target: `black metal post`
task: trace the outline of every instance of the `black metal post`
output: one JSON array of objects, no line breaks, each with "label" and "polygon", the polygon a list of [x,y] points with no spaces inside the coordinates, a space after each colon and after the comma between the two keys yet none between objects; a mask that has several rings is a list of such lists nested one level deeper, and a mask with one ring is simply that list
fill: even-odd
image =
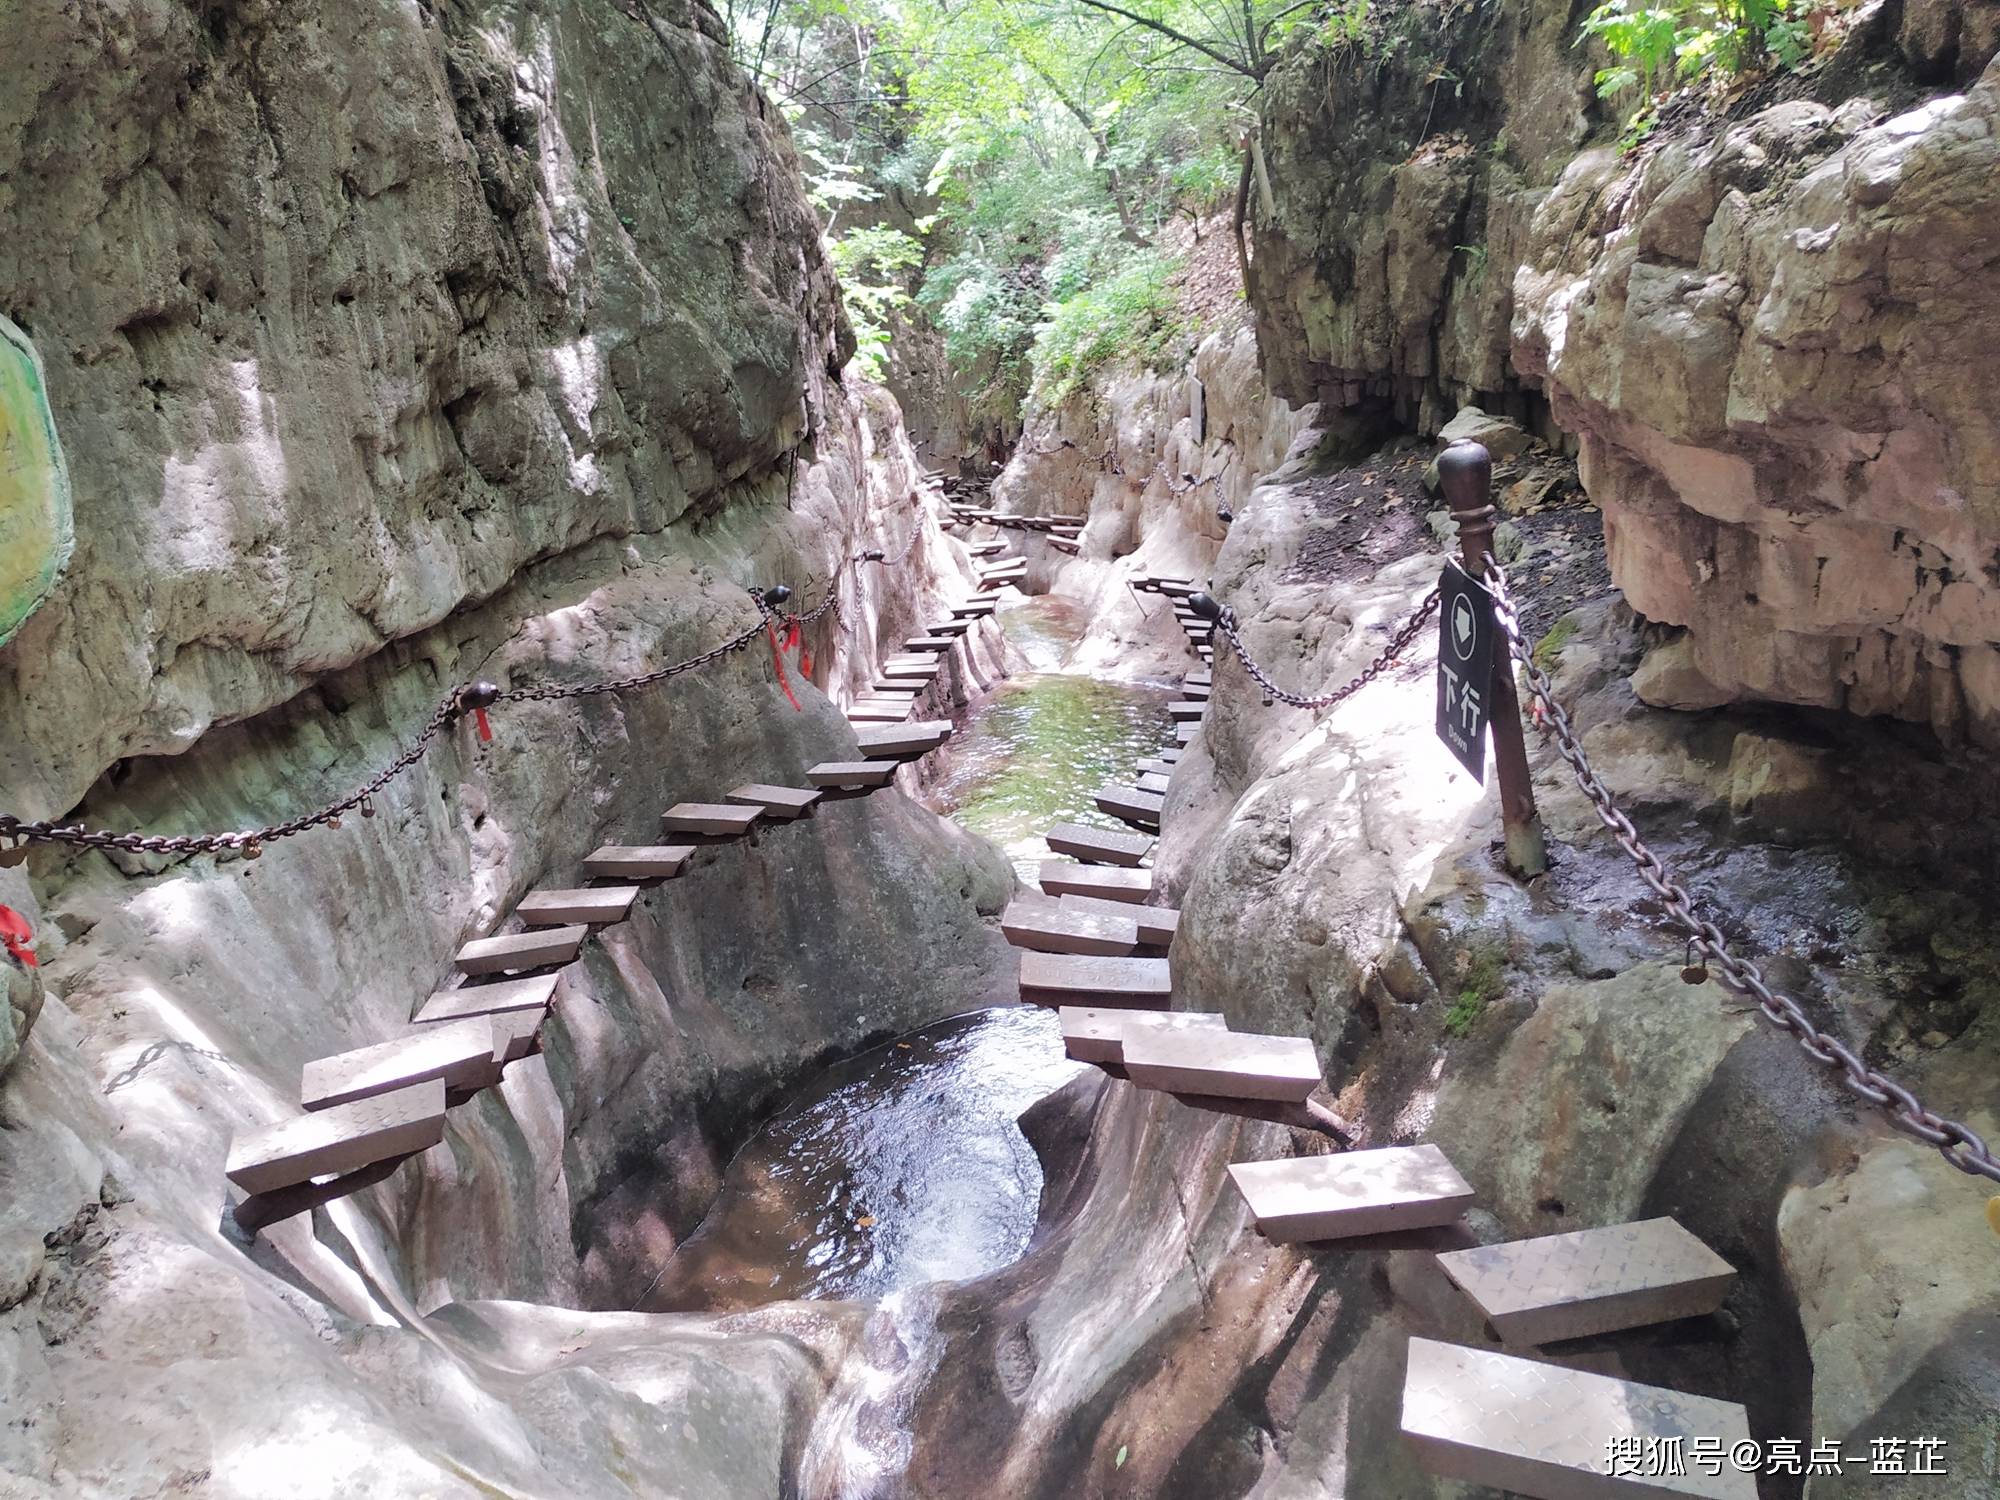
[{"label": "black metal post", "polygon": [[[1490,692],[1493,757],[1500,790],[1507,866],[1517,876],[1528,877],[1545,873],[1548,863],[1545,838],[1534,799],[1511,657],[1504,649],[1495,654]],[[1449,445],[1436,462],[1442,488],[1458,528],[1463,564],[1470,577],[1484,582],[1491,553],[1496,510],[1491,501],[1492,463],[1485,446],[1465,440]]]}]

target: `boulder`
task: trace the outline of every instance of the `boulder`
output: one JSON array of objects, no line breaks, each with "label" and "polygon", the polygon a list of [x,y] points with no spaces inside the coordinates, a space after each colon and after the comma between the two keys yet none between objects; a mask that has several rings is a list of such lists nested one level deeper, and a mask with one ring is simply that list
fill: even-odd
[{"label": "boulder", "polygon": [[1690,711],[1710,709],[1732,701],[1734,695],[1708,680],[1696,663],[1693,642],[1684,635],[1654,647],[1646,653],[1630,680],[1633,691],[1641,701],[1653,707]]},{"label": "boulder", "polygon": [[1533,447],[1534,439],[1516,423],[1506,418],[1490,415],[1476,406],[1465,406],[1437,433],[1438,446],[1443,447],[1459,442],[1475,442],[1485,447],[1495,462],[1518,456]]}]

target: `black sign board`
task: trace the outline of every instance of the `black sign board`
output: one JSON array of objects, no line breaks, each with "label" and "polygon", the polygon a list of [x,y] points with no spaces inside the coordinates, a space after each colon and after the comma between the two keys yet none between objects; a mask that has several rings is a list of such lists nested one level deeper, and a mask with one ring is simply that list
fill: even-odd
[{"label": "black sign board", "polygon": [[1440,632],[1438,655],[1436,730],[1439,737],[1477,781],[1483,781],[1497,630],[1489,592],[1454,563],[1447,562],[1440,584]]}]

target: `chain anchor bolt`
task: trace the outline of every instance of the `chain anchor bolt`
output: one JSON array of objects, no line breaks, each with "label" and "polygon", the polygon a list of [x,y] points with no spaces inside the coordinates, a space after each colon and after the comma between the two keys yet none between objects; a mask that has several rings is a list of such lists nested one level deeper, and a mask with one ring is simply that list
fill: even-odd
[{"label": "chain anchor bolt", "polygon": [[793,595],[789,586],[778,584],[762,591],[761,600],[768,609],[777,610],[787,603]]},{"label": "chain anchor bolt", "polygon": [[1226,616],[1233,624],[1233,614],[1206,592],[1196,592],[1186,597],[1185,602],[1188,609],[1198,617],[1212,624],[1221,624]]}]

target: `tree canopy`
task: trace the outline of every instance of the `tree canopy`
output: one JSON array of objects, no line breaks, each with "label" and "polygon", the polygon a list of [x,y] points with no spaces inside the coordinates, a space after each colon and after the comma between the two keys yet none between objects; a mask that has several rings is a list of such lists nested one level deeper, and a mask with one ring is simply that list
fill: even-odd
[{"label": "tree canopy", "polygon": [[1162,228],[1177,215],[1201,215],[1228,203],[1238,184],[1249,104],[1290,29],[1307,22],[1322,0],[729,0],[725,13],[739,59],[790,115],[858,335],[860,371],[880,375],[893,320],[916,302],[941,333],[968,395],[989,415],[1007,420],[1038,381],[1044,396],[1058,395],[1104,359],[1161,348],[1173,308],[1164,288],[1175,266],[1161,248]]}]

